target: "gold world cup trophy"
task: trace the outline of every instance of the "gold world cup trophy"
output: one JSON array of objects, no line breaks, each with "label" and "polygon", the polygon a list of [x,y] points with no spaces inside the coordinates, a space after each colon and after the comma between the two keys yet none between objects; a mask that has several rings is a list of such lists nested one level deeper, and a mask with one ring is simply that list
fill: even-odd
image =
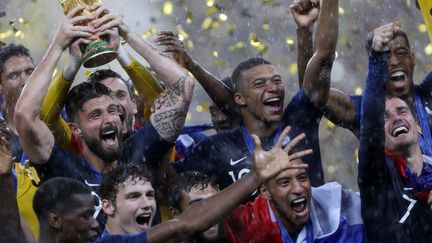
[{"label": "gold world cup trophy", "polygon": [[[87,45],[83,54],[83,66],[87,68],[91,68],[100,66],[106,64],[110,62],[117,57],[117,53],[111,45],[107,42],[99,37]],[[86,6],[86,8],[82,11],[81,15],[88,15],[92,14],[89,9],[91,5],[100,1],[98,0],[60,0],[60,3],[63,8],[65,14],[67,14],[73,9],[79,6]]]}]

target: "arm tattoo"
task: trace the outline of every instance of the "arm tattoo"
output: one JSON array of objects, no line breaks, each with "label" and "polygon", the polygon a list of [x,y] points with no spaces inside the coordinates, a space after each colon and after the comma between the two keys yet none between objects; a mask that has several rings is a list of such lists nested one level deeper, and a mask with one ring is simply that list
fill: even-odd
[{"label": "arm tattoo", "polygon": [[167,89],[156,100],[151,110],[152,112],[151,121],[155,129],[164,140],[172,142],[176,140],[184,125],[187,113],[192,96],[192,92],[194,87],[194,80],[186,74],[179,78],[174,84],[167,86]]}]

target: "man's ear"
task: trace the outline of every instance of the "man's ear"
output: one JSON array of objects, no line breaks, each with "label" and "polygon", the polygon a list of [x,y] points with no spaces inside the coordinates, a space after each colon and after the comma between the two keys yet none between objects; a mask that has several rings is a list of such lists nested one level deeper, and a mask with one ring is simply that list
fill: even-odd
[{"label": "man's ear", "polygon": [[59,211],[57,210],[50,210],[48,213],[48,221],[50,226],[56,229],[61,229],[62,227],[62,218]]},{"label": "man's ear", "polygon": [[134,97],[134,99],[131,99],[132,103],[132,107],[133,115],[136,115],[138,112],[138,108],[137,110],[138,104],[137,106],[137,101]]},{"label": "man's ear", "polygon": [[102,208],[105,214],[109,216],[113,216],[115,212],[115,208],[113,204],[108,200],[106,199],[102,199]]},{"label": "man's ear", "polygon": [[242,106],[244,106],[246,103],[245,99],[242,93],[240,92],[236,92],[234,95],[235,102],[239,105]]},{"label": "man's ear", "polygon": [[260,187],[260,191],[263,196],[268,200],[271,200],[271,196],[266,186],[265,185],[261,185]]},{"label": "man's ear", "polygon": [[180,210],[177,209],[173,207],[169,207],[169,211],[171,218],[176,218],[181,214]]},{"label": "man's ear", "polygon": [[68,125],[73,135],[78,138],[83,138],[82,132],[81,130],[76,123],[72,122],[69,122]]},{"label": "man's ear", "polygon": [[416,127],[417,131],[420,135],[424,135],[422,133],[421,127],[419,123],[420,122],[416,122]]}]

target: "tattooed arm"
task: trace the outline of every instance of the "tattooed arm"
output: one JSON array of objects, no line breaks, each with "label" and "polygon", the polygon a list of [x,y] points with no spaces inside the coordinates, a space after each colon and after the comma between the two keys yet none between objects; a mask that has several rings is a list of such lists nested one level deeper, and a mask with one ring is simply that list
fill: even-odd
[{"label": "tattooed arm", "polygon": [[92,22],[99,32],[116,26],[119,30],[120,36],[124,38],[133,49],[139,54],[146,59],[156,73],[167,85],[167,90],[162,93],[156,100],[152,108],[152,113],[150,120],[152,124],[161,137],[167,141],[174,142],[179,135],[183,127],[192,96],[194,85],[194,79],[188,75],[186,71],[174,60],[165,54],[159,51],[149,43],[141,38],[139,35],[130,30],[128,25],[124,22],[121,15],[99,4],[94,7],[95,15],[106,14]]}]

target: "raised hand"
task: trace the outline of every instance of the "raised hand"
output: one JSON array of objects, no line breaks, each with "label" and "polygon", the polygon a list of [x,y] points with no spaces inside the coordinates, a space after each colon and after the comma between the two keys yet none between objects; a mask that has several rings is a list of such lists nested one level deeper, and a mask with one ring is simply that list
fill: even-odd
[{"label": "raised hand", "polygon": [[394,23],[390,23],[377,27],[373,32],[373,38],[372,47],[374,51],[381,52],[389,50],[388,44],[389,42],[393,37],[395,32],[399,30],[399,26],[398,26]]},{"label": "raised hand", "polygon": [[84,10],[85,6],[78,6],[68,13],[64,18],[62,23],[56,33],[54,39],[53,43],[57,45],[64,51],[72,42],[78,38],[92,39],[96,38],[94,37],[95,29],[90,25],[82,25],[82,23],[87,23],[94,19],[94,15],[86,15],[80,16],[79,14]]},{"label": "raised hand", "polygon": [[290,9],[294,19],[299,29],[300,28],[309,29],[314,23],[317,19],[319,15],[320,9],[319,0],[294,0],[294,2],[290,5]]},{"label": "raised hand", "polygon": [[163,31],[159,32],[155,41],[155,43],[159,46],[163,46],[166,48],[162,51],[168,53],[172,53],[173,57],[180,65],[189,70],[190,70],[193,61],[191,57],[186,50],[186,49],[183,42],[179,39],[177,35],[170,31]]},{"label": "raised hand", "polygon": [[9,128],[7,126],[6,121],[2,118],[0,118],[0,175],[7,174],[11,173],[13,161],[12,160],[12,154],[10,144],[11,146],[11,132]]},{"label": "raised hand", "polygon": [[91,10],[96,17],[90,24],[95,28],[97,32],[104,32],[114,27],[118,27],[118,32],[121,37],[126,38],[130,31],[129,27],[124,20],[122,15],[104,6],[99,3],[97,3],[91,6]]},{"label": "raised hand", "polygon": [[262,181],[268,180],[275,176],[282,171],[286,169],[293,168],[306,168],[309,166],[306,164],[302,164],[300,165],[292,163],[293,160],[300,158],[313,152],[311,149],[303,150],[289,155],[289,153],[294,146],[298,144],[301,140],[305,138],[305,134],[302,133],[293,139],[282,149],[284,139],[285,139],[291,128],[290,127],[286,127],[281,134],[277,142],[271,150],[267,151],[263,150],[259,137],[253,134],[252,135],[255,144],[254,155],[254,162],[253,167],[256,172]]}]

